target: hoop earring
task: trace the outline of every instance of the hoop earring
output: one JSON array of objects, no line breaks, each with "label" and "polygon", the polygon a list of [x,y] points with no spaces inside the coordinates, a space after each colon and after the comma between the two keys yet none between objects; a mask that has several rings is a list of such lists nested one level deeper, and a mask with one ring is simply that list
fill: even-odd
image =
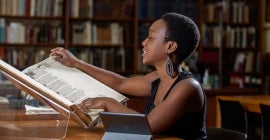
[{"label": "hoop earring", "polygon": [[167,57],[168,59],[166,63],[166,72],[168,76],[172,77],[173,76],[174,68],[173,64],[170,58],[169,57],[169,53],[167,53]]}]

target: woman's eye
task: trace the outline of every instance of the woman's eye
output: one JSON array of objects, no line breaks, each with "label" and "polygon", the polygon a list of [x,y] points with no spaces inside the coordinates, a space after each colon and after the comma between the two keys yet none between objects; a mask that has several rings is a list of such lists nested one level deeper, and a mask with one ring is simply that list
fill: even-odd
[{"label": "woman's eye", "polygon": [[153,39],[153,37],[151,36],[146,37],[149,39]]}]

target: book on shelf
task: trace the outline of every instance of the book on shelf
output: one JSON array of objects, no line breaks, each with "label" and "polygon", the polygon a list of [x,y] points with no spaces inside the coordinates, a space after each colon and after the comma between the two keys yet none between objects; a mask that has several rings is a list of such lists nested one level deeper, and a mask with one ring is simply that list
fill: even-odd
[{"label": "book on shelf", "polygon": [[84,25],[82,24],[73,24],[72,29],[72,43],[74,44],[79,43],[83,43],[83,37],[84,29]]},{"label": "book on shelf", "polygon": [[74,17],[79,17],[79,2],[81,1],[77,0],[71,0],[70,13],[71,16]]},{"label": "book on shelf", "polygon": [[235,59],[234,66],[234,71],[237,72],[244,72],[249,73],[253,71],[254,57],[254,53],[249,51],[247,52],[238,52]]},{"label": "book on shelf", "polygon": [[244,71],[248,73],[251,73],[253,71],[254,57],[254,53],[252,52],[246,52],[245,68]]},{"label": "book on shelf", "polygon": [[233,26],[227,25],[223,28],[226,30],[222,31],[221,31],[219,26],[213,25],[203,25],[202,30],[203,36],[205,36],[203,40],[203,45],[206,46],[211,46],[215,47],[219,46],[220,42],[220,40],[219,35],[222,34],[223,36],[224,44],[226,48],[255,48],[256,46],[256,27],[254,26],[248,26],[244,27],[240,26]]},{"label": "book on shelf", "polygon": [[18,22],[11,22],[7,28],[7,42],[10,43],[25,43],[25,27],[22,23]]},{"label": "book on shelf", "polygon": [[234,64],[234,71],[237,72],[243,72],[245,61],[245,57],[246,57],[244,52],[239,52],[236,56]]},{"label": "book on shelf", "polygon": [[69,11],[70,9],[70,15],[75,18],[82,17],[92,17],[93,15],[93,8],[94,0],[71,0],[70,3],[71,5]]},{"label": "book on shelf", "polygon": [[204,12],[204,18],[206,22],[218,22],[218,20],[222,19],[223,22],[228,23],[243,23],[247,24],[250,23],[252,17],[249,16],[254,13],[253,8],[250,3],[242,1],[222,1],[214,2],[210,1],[206,3],[205,3],[203,8]]},{"label": "book on shelf", "polygon": [[34,25],[26,25],[22,22],[17,22],[19,21],[14,22],[10,22],[6,25],[5,19],[1,18],[3,19],[0,19],[0,42],[15,43],[35,43],[39,42],[54,43],[61,43],[63,39],[62,33],[63,31],[63,27],[61,23],[52,26],[51,23],[38,23]]},{"label": "book on shelf", "polygon": [[266,52],[270,52],[270,40],[266,38],[270,37],[270,29],[266,29],[265,32],[265,42]]},{"label": "book on shelf", "polygon": [[1,43],[5,42],[6,38],[5,33],[6,32],[5,27],[5,19],[4,18],[0,18],[0,43]]},{"label": "book on shelf", "polygon": [[128,99],[128,98],[88,75],[75,68],[67,67],[56,61],[50,57],[49,57],[44,60],[37,63],[21,71],[18,70],[4,61],[0,60],[0,69],[9,80],[17,87],[24,92],[39,100],[48,105],[63,115],[67,114],[62,110],[64,109],[69,111],[73,119],[80,124],[85,128],[94,127],[99,119],[99,112],[104,110],[98,109],[92,109],[88,112],[83,112],[77,105],[82,101],[87,98],[104,97],[108,97],[113,98],[119,102],[124,104]]}]

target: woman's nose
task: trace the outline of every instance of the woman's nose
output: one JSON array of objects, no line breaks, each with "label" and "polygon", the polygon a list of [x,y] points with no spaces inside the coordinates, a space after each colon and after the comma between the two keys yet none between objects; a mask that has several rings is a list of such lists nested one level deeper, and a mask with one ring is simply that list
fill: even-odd
[{"label": "woman's nose", "polygon": [[146,39],[144,39],[141,44],[144,48],[146,41]]}]

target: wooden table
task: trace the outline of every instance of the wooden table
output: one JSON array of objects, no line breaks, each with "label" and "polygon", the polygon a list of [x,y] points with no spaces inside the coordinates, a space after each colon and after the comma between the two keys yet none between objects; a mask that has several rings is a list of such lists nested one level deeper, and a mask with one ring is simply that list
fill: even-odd
[{"label": "wooden table", "polygon": [[[103,125],[101,124],[100,123],[97,127],[86,130],[82,128],[78,125],[73,122],[71,122],[71,126],[70,124],[69,129],[65,138],[65,140],[89,140],[90,137],[91,139],[92,140],[101,140],[102,137],[104,133]],[[155,136],[155,140],[181,140],[180,138],[168,137],[157,136],[156,138]]]},{"label": "wooden table", "polygon": [[[104,133],[104,128],[101,122],[95,127],[86,129],[74,121],[65,119],[62,115],[56,114],[25,114],[25,110],[21,110],[11,109],[8,108],[7,104],[0,104],[0,139],[9,140],[57,140],[61,139],[68,140],[101,140]],[[159,136],[154,138],[156,140],[180,140],[182,139],[171,137],[165,137]]]},{"label": "wooden table", "polygon": [[240,96],[216,96],[217,110],[216,117],[217,119],[216,124],[217,122],[217,127],[221,127],[221,123],[220,108],[218,100],[219,99],[231,101],[239,101],[243,106],[246,111],[257,113],[261,113],[260,106],[259,107],[260,103],[261,103],[265,104],[270,105],[270,95],[254,95],[246,96],[248,95],[243,96],[239,95]]},{"label": "wooden table", "polygon": [[[39,121],[34,121],[31,123],[26,123],[22,121],[18,121],[15,126],[14,123],[0,121],[1,125],[0,126],[0,139],[11,140],[57,140],[61,139],[68,140],[101,140],[104,133],[104,129],[102,123],[97,126],[92,128],[86,129],[83,128],[72,120],[69,123],[69,125],[67,131],[66,136],[64,135],[65,127],[59,128],[57,128],[53,125],[56,123],[47,120],[47,121],[46,125],[42,125],[46,123]],[[178,138],[168,137],[156,137],[155,140],[182,140]],[[3,125],[8,126],[10,127],[3,127]],[[51,136],[53,132],[54,136]]]}]

